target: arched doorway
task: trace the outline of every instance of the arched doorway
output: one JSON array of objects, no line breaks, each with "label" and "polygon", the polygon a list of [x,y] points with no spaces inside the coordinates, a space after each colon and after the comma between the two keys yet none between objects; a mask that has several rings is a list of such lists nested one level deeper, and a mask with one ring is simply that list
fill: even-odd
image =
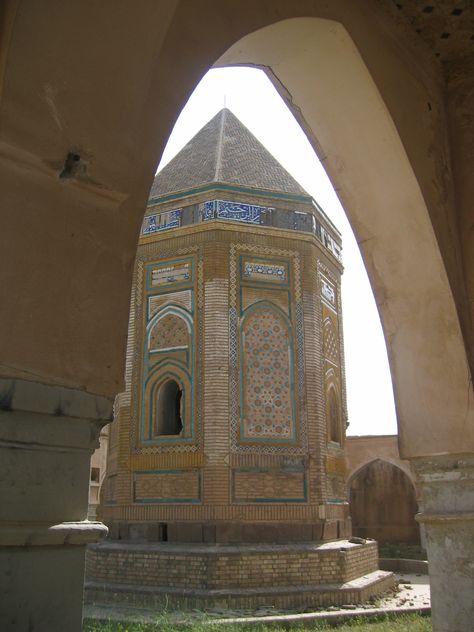
[{"label": "arched doorway", "polygon": [[154,424],[154,432],[155,436],[170,435],[179,435],[182,430],[183,426],[181,411],[182,389],[174,379],[168,379],[160,386],[158,391]]},{"label": "arched doorway", "polygon": [[376,459],[358,470],[349,481],[349,494],[353,533],[356,536],[375,539],[380,543],[420,543],[419,527],[414,517],[418,509],[414,487],[411,481],[402,469],[385,460]]}]

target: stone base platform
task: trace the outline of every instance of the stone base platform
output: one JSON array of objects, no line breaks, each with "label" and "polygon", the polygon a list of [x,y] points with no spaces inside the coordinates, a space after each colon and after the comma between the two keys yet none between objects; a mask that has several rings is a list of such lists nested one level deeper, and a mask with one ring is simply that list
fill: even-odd
[{"label": "stone base platform", "polygon": [[106,543],[90,546],[87,553],[86,582],[86,603],[110,603],[119,602],[124,605],[147,607],[192,608],[253,608],[263,605],[272,605],[278,608],[313,607],[361,603],[394,587],[393,573],[378,570],[377,545],[373,540],[361,545],[343,539],[334,542],[278,545],[240,545],[236,546],[156,544]]}]

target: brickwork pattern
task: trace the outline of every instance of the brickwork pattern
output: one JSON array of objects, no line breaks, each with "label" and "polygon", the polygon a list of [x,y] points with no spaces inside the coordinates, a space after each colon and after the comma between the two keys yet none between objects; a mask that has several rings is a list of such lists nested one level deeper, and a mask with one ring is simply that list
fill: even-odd
[{"label": "brickwork pattern", "polygon": [[280,587],[295,585],[341,584],[377,570],[378,564],[377,544],[373,542],[362,545],[352,545],[345,541],[332,545],[302,545],[247,547],[242,546],[213,548],[206,549],[198,546],[154,545],[148,546],[130,545],[106,547],[93,545],[87,551],[87,576],[90,580],[126,584],[134,584],[149,586],[168,586],[172,588],[207,588],[212,589]]},{"label": "brickwork pattern", "polygon": [[148,311],[150,320],[160,309],[168,304],[173,304],[181,306],[190,311],[192,310],[192,295],[191,290],[183,290],[175,292],[169,292],[163,295],[154,295],[148,298]]},{"label": "brickwork pattern", "polygon": [[136,502],[151,501],[172,500],[178,501],[192,499],[196,501],[200,499],[200,474],[198,470],[184,470],[180,471],[149,472],[136,472],[134,482],[134,499]]},{"label": "brickwork pattern", "polygon": [[[323,520],[347,520],[348,508],[347,503],[316,505],[310,505],[306,503],[277,503],[247,504],[243,503],[209,504],[199,504],[182,506],[178,504],[158,505],[149,504],[146,506],[129,503],[123,505],[113,504],[106,506],[108,523],[121,520],[137,522],[150,521],[161,521],[169,523],[182,520],[197,522],[204,522],[213,521],[218,522],[235,521],[240,522],[244,520],[248,524],[292,522],[296,524],[309,524]],[[337,529],[334,533],[326,537],[326,539],[338,538]],[[213,473],[206,470],[203,474],[205,487],[207,476]],[[229,476],[226,469],[224,475]],[[321,535],[314,539],[322,539]]]},{"label": "brickwork pattern", "polygon": [[361,604],[374,597],[394,589],[395,583],[392,572],[376,571],[359,579],[339,585],[308,586],[304,585],[263,589],[206,590],[160,589],[143,587],[137,588],[115,584],[86,583],[86,601],[94,603],[117,603],[134,607],[162,608],[171,607],[182,610],[196,608],[253,609],[270,603],[276,608],[286,610],[339,606],[345,604]]},{"label": "brickwork pattern", "polygon": [[[243,522],[250,524],[289,522],[311,525],[325,520],[336,521],[336,525],[309,537],[338,537],[337,521],[344,522],[347,518],[347,505],[325,505],[327,443],[325,426],[324,395],[321,365],[323,361],[318,261],[331,266],[333,276],[340,273],[337,262],[329,262],[328,257],[311,238],[289,235],[283,231],[209,222],[205,227],[184,227],[171,233],[146,237],[139,247],[135,293],[133,352],[127,360],[128,371],[133,373],[131,407],[125,406],[128,396],[119,399],[117,411],[117,435],[110,474],[118,474],[112,483],[104,517],[106,521],[161,522]],[[253,309],[258,300],[274,305],[291,319],[297,360],[303,368],[295,366],[296,406],[298,412],[296,445],[281,446],[254,445],[236,448],[229,429],[229,410],[232,417],[232,389],[230,383],[233,367],[229,320],[235,305],[235,327],[239,326],[237,310]],[[165,446],[137,446],[136,437],[138,391],[136,381],[139,370],[143,336],[141,329],[147,309],[151,318],[170,301],[186,309],[194,305],[197,371],[195,381],[197,391],[196,410],[202,405],[201,416],[202,425],[191,448]],[[150,492],[140,497],[134,496],[134,473],[156,470],[187,470],[191,468],[201,471],[201,503],[143,503],[136,500],[153,500]],[[154,303],[145,303],[146,264],[158,261],[157,252],[164,260],[194,258],[194,285],[189,289],[151,289],[149,294]],[[274,259],[287,264],[288,281],[273,283],[266,278],[259,288],[256,279],[240,282],[240,257],[253,263]],[[231,348],[227,363],[222,351]],[[296,327],[300,329],[300,340],[297,344]],[[163,500],[167,494],[156,496],[155,500]]]},{"label": "brickwork pattern", "polygon": [[233,472],[233,497],[236,502],[251,502],[258,499],[279,499],[282,501],[305,501],[306,497],[306,481],[304,472],[293,472],[289,471],[271,472],[259,470],[260,471],[240,471],[238,470]]},{"label": "brickwork pattern", "polygon": [[186,324],[182,318],[172,314],[168,314],[158,321],[151,331],[149,338],[149,350],[170,349],[189,345],[188,332]]}]

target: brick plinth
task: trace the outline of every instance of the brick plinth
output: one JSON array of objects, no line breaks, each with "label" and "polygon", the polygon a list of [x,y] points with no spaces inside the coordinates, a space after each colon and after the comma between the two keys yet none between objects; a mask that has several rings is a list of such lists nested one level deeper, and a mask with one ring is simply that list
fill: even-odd
[{"label": "brick plinth", "polygon": [[335,542],[316,544],[215,546],[211,545],[195,545],[108,543],[90,547],[87,554],[87,574],[86,593],[88,601],[101,602],[120,601],[128,604],[155,606],[165,602],[174,607],[205,607],[218,605],[225,607],[252,607],[269,602],[279,607],[299,607],[304,604],[313,606],[348,603],[358,603],[393,586],[393,574],[377,570],[378,560],[376,543],[354,544],[342,540]]},{"label": "brick plinth", "polygon": [[349,517],[344,519],[329,519],[310,522],[290,522],[282,520],[278,523],[266,522],[209,521],[203,522],[185,520],[169,522],[150,521],[146,522],[108,521],[110,540],[122,540],[134,543],[152,543],[165,542],[178,544],[196,543],[229,545],[234,544],[271,544],[275,543],[279,544],[313,542],[349,537],[351,533],[351,525]]}]

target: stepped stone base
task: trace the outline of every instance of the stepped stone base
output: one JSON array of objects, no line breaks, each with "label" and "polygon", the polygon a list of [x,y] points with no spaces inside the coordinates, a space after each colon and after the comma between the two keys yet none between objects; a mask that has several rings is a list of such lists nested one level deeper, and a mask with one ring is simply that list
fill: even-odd
[{"label": "stepped stone base", "polygon": [[118,602],[132,606],[161,607],[166,603],[168,607],[184,609],[197,607],[250,608],[267,605],[283,608],[313,607],[362,602],[394,587],[393,573],[378,570],[377,544],[373,541],[362,544],[353,544],[344,539],[320,544],[252,545],[227,546],[201,545],[106,543],[90,546],[87,555],[86,601],[90,603],[103,603]]}]

